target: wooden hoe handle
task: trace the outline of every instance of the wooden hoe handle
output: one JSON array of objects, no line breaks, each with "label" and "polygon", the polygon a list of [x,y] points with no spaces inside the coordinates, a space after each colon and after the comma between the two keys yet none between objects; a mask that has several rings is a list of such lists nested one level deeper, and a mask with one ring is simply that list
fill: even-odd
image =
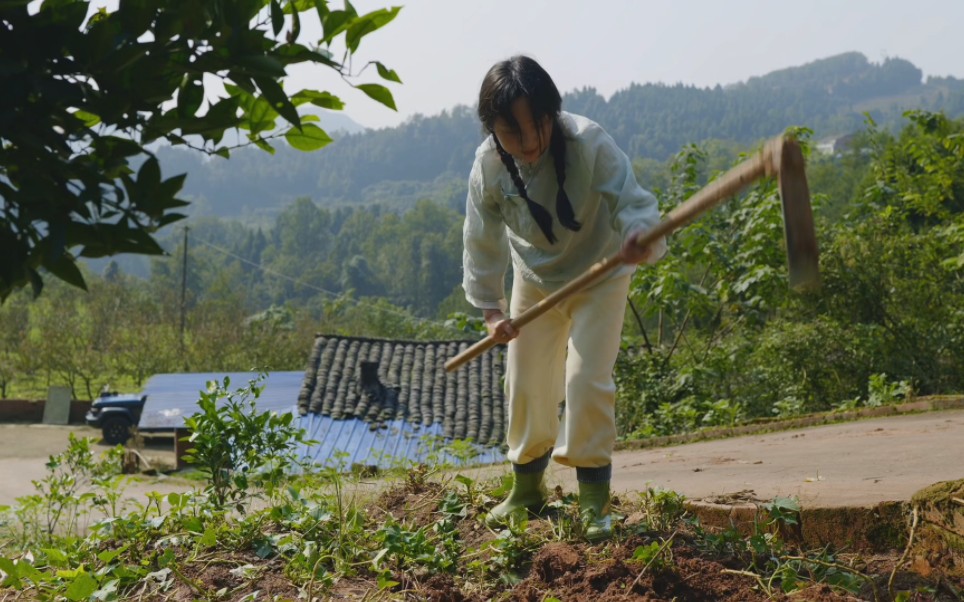
[{"label": "wooden hoe handle", "polygon": [[[760,152],[726,172],[673,210],[655,227],[638,235],[635,241],[638,246],[645,247],[688,224],[717,204],[735,195],[755,181],[767,175],[776,175],[779,169],[779,160],[783,146],[788,140],[781,136],[767,142]],[[519,329],[574,293],[588,286],[623,263],[617,254],[593,265],[581,275],[549,295],[510,321],[514,328]],[[445,363],[445,371],[453,371],[495,346],[496,340],[488,335]]]}]

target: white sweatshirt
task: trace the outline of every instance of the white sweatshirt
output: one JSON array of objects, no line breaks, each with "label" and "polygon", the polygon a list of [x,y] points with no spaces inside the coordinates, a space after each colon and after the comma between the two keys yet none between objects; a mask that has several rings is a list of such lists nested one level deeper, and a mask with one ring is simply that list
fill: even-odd
[{"label": "white sweatshirt", "polygon": [[[551,154],[548,150],[532,165],[517,164],[529,198],[546,208],[553,217],[553,232],[558,240],[552,245],[539,228],[500,159],[491,135],[478,147],[469,179],[463,235],[463,286],[468,301],[477,308],[507,310],[504,279],[510,255],[517,276],[549,291],[559,288],[589,269],[593,264],[618,252],[630,232],[655,226],[660,218],[657,199],[637,183],[630,160],[601,127],[587,118],[563,112],[558,119],[566,137],[566,178],[564,186],[582,229],[575,233],[561,225],[555,211],[557,182]],[[666,251],[665,239],[661,239],[655,246],[649,260],[655,263]],[[609,278],[630,273],[636,266],[628,265],[614,269]]]}]

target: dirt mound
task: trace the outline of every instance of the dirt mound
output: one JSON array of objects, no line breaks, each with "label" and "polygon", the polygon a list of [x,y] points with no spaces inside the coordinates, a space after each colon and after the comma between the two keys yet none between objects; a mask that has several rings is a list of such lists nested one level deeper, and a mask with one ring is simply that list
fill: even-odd
[{"label": "dirt mound", "polygon": [[[530,602],[540,602],[549,596],[562,600],[591,600],[603,602],[711,600],[721,602],[748,602],[786,599],[780,592],[773,596],[765,594],[754,579],[738,573],[738,569],[728,567],[724,560],[709,558],[690,543],[680,542],[673,546],[671,554],[654,562],[645,562],[636,558],[639,548],[648,548],[655,542],[651,538],[638,536],[600,548],[586,544],[550,543],[542,547],[533,559],[529,576],[512,590],[509,599]],[[840,594],[828,587],[819,586],[794,593],[793,600],[823,600],[834,602],[859,600],[855,597]]]}]

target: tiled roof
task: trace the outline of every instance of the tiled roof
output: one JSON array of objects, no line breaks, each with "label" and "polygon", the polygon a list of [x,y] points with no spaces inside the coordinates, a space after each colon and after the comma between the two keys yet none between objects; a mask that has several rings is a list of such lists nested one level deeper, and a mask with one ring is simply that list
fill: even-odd
[{"label": "tiled roof", "polygon": [[503,387],[504,347],[495,347],[454,372],[445,372],[444,362],[471,346],[471,341],[402,341],[317,335],[298,399],[298,411],[303,416],[312,414],[336,419],[358,418],[367,422],[372,429],[384,428],[389,421],[400,420],[426,427],[440,424],[442,436],[451,439],[470,439],[482,445],[502,445],[505,433],[505,409]]}]

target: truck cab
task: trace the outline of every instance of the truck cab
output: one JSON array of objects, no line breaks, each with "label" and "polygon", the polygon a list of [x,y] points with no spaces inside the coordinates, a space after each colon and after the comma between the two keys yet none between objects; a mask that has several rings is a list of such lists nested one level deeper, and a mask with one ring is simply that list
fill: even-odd
[{"label": "truck cab", "polygon": [[131,436],[131,429],[138,425],[147,396],[135,394],[121,394],[114,392],[102,392],[98,398],[93,401],[91,408],[85,416],[86,423],[90,426],[101,429],[104,441],[110,445],[124,444]]}]

